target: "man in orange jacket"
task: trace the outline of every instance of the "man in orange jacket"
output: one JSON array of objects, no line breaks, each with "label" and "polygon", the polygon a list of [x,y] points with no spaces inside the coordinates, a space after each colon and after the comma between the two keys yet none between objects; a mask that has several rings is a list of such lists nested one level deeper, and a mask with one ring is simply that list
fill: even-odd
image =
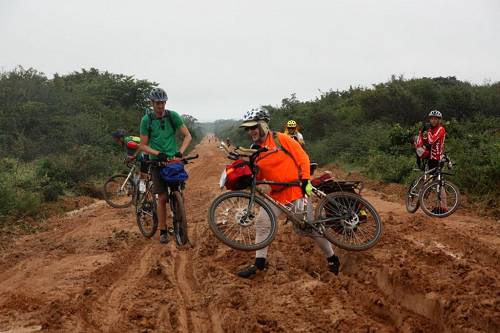
[{"label": "man in orange jacket", "polygon": [[[268,151],[260,154],[256,161],[259,171],[257,178],[263,180],[282,182],[293,182],[301,179],[302,186],[287,187],[279,186],[271,186],[270,196],[279,202],[285,204],[293,204],[296,210],[304,210],[304,196],[308,188],[310,177],[310,159],[299,143],[284,133],[276,133],[280,144],[276,144],[268,125],[270,118],[266,110],[260,109],[248,113],[240,126],[247,131],[254,145],[268,148]],[[312,237],[323,251],[326,257],[330,271],[337,275],[339,271],[340,261],[333,251],[330,242],[315,232],[307,234]],[[238,276],[245,278],[253,277],[257,272],[265,270],[268,247],[256,251],[255,264],[248,266],[237,272]],[[257,232],[256,242],[260,242],[266,237],[265,226],[270,224],[268,216],[262,208],[256,220],[256,230],[264,230],[264,234]],[[277,207],[271,205],[274,214],[278,216],[282,213]]]}]

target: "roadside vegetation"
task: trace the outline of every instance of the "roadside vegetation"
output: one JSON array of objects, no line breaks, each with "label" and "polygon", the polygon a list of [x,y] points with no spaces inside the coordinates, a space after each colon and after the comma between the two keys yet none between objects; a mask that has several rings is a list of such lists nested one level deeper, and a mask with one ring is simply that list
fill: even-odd
[{"label": "roadside vegetation", "polygon": [[[374,85],[370,88],[354,87],[344,91],[328,91],[311,101],[298,101],[294,94],[282,100],[281,106],[264,106],[271,114],[271,129],[282,130],[287,120],[294,119],[300,124],[311,159],[321,164],[336,163],[348,169],[356,169],[370,177],[381,181],[407,184],[417,174],[413,170],[416,166],[415,155],[410,143],[430,110],[437,109],[443,112],[447,132],[446,151],[457,165],[452,180],[470,200],[480,204],[495,215],[499,216],[500,178],[500,82],[475,85],[449,77],[406,79],[394,76],[390,81]],[[248,145],[248,140],[236,121],[220,120],[212,124],[214,132],[221,138],[229,138],[239,145]]]},{"label": "roadside vegetation", "polygon": [[[92,68],[50,78],[35,70],[20,67],[11,71],[0,73],[0,188],[2,192],[0,199],[0,225],[28,217],[37,217],[45,203],[56,201],[61,195],[99,195],[99,187],[106,178],[123,168],[124,150],[112,141],[110,134],[113,129],[124,128],[131,135],[139,135],[139,122],[149,104],[145,97],[155,83],[144,80],[138,80],[130,76],[105,72]],[[182,115],[193,136],[193,146],[201,139],[201,131],[195,118],[188,115]]]}]

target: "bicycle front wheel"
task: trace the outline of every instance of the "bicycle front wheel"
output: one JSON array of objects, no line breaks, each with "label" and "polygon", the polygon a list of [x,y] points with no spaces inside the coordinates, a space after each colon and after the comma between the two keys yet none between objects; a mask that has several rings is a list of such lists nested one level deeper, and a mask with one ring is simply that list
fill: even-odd
[{"label": "bicycle front wheel", "polygon": [[151,189],[151,183],[150,183],[145,193],[139,195],[136,211],[136,221],[140,231],[146,238],[150,238],[156,233],[158,226],[158,222],[156,198]]},{"label": "bicycle front wheel", "polygon": [[316,215],[315,220],[320,224],[324,237],[333,244],[343,249],[350,251],[363,251],[372,247],[379,241],[383,229],[380,217],[373,206],[367,200],[356,194],[344,192],[335,192],[329,194],[320,201],[316,209]]},{"label": "bicycle front wheel", "polygon": [[253,198],[254,202],[250,208],[251,195],[246,192],[234,191],[224,193],[214,200],[209,210],[209,226],[219,240],[231,248],[244,251],[253,251],[261,249],[269,245],[275,237],[277,230],[277,226],[276,219],[269,205],[262,199],[258,197]]},{"label": "bicycle front wheel", "polygon": [[421,178],[416,178],[410,185],[407,192],[406,203],[406,208],[409,213],[415,213],[418,209],[420,204],[419,203],[419,196],[421,184],[420,183]]},{"label": "bicycle front wheel", "polygon": [[111,177],[107,180],[103,187],[103,195],[105,200],[111,207],[118,208],[124,208],[128,207],[133,203],[136,187],[131,178],[127,179],[127,175],[123,174],[119,174]]},{"label": "bicycle front wheel", "polygon": [[442,185],[437,181],[434,182],[430,183],[423,188],[420,197],[420,205],[425,214],[435,217],[444,218],[454,213],[458,208],[460,201],[460,194],[457,186],[450,182],[446,181],[442,181]]},{"label": "bicycle front wheel", "polygon": [[170,204],[173,214],[173,221],[174,233],[177,244],[180,246],[187,244],[189,240],[188,237],[188,231],[186,215],[184,205],[183,197],[179,191],[173,191],[172,195],[170,198]]}]

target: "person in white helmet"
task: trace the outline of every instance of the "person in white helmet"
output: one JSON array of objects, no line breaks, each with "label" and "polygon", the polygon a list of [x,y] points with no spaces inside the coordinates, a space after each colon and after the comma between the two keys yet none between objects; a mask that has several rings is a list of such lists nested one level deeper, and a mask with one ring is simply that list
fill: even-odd
[{"label": "person in white helmet", "polygon": [[[428,160],[428,166],[429,170],[438,167],[442,160],[444,156],[444,146],[446,134],[446,130],[442,124],[442,113],[437,110],[433,110],[428,113],[429,123],[424,124],[424,129],[423,136],[424,142],[430,150],[430,156]],[[443,199],[441,203],[441,207],[435,207],[433,210],[439,211],[441,213],[447,212],[449,210],[446,206],[446,200]]]}]

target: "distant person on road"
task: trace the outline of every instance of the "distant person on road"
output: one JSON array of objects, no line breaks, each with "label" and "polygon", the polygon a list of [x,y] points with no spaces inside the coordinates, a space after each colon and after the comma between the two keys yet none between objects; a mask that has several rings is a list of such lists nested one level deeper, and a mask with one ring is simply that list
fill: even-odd
[{"label": "distant person on road", "polygon": [[[268,124],[270,117],[266,110],[257,110],[246,114],[245,118],[240,127],[245,129],[252,141],[252,147],[267,147],[270,151],[261,153],[256,161],[259,171],[256,179],[269,181],[286,182],[301,181],[302,186],[282,187],[271,186],[270,196],[281,203],[287,204],[292,203],[299,210],[304,210],[304,196],[311,193],[312,189],[310,182],[310,159],[299,143],[283,133],[273,133],[269,128]],[[338,274],[340,263],[339,259],[335,254],[329,241],[314,231],[309,234],[316,242],[324,253],[331,273]],[[259,271],[265,271],[268,247],[256,251],[255,263],[246,267],[236,274],[243,278],[251,278]],[[270,224],[269,217],[262,208],[256,219],[256,242],[262,241],[266,236],[265,226]],[[280,209],[271,204],[273,212],[277,216],[281,215]]]},{"label": "distant person on road", "polygon": [[303,136],[298,130],[298,125],[296,121],[294,120],[289,120],[286,127],[285,128],[284,133],[291,137],[295,140],[299,142],[303,147],[305,146],[305,142]]},{"label": "distant person on road", "polygon": [[[165,90],[159,88],[155,88],[150,91],[149,98],[153,108],[153,113],[147,114],[141,119],[140,128],[141,150],[149,154],[149,158],[160,162],[169,160],[174,157],[181,157],[191,142],[192,137],[179,114],[171,110],[165,108],[168,98]],[[167,187],[165,182],[160,175],[160,167],[154,165],[151,169],[151,174],[153,182],[153,192],[158,195],[158,204],[157,208],[160,231],[160,243],[168,243],[168,231],[166,223],[167,201]],[[178,129],[183,136],[183,141],[181,146],[178,150],[175,135]]]}]

